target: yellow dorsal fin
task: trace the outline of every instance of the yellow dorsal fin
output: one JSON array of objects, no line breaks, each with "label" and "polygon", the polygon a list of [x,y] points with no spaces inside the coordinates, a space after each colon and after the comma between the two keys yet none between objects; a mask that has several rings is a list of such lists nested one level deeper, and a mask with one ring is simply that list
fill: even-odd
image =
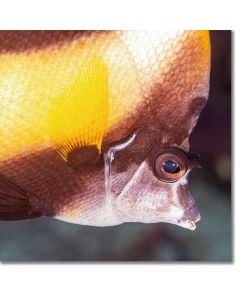
[{"label": "yellow dorsal fin", "polygon": [[100,154],[103,137],[105,133],[107,125],[108,107],[108,69],[102,58],[94,55],[93,57],[86,59],[81,66],[78,73],[54,104],[54,106],[50,111],[48,121],[49,123],[50,139],[57,149],[62,158],[67,161],[69,154],[76,150],[86,146],[96,146]]}]

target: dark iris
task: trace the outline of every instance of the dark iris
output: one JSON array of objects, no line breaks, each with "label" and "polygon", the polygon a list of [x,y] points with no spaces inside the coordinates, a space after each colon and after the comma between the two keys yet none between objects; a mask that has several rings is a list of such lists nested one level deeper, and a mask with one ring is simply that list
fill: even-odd
[{"label": "dark iris", "polygon": [[169,160],[163,163],[163,168],[165,172],[172,174],[178,173],[180,170],[180,169],[177,163],[173,161]]}]

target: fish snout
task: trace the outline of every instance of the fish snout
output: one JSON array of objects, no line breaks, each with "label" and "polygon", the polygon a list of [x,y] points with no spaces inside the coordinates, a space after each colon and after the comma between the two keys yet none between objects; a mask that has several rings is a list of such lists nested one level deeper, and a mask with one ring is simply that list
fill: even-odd
[{"label": "fish snout", "polygon": [[196,222],[198,222],[201,218],[199,211],[196,204],[194,204],[194,205],[188,208],[185,212],[183,216],[183,218],[184,218],[191,221]]},{"label": "fish snout", "polygon": [[201,216],[197,207],[196,203],[194,203],[194,204],[190,206],[187,209],[186,208],[182,217],[178,222],[180,226],[187,228],[191,230],[195,230],[196,228],[196,224],[194,224],[201,220]]},{"label": "fish snout", "polygon": [[187,185],[180,185],[179,189],[180,205],[181,205],[183,210],[183,214],[179,221],[178,222],[180,226],[187,228],[191,230],[195,230],[197,228],[196,227],[195,223],[199,221],[201,218],[197,205],[194,199],[188,190],[188,189]]}]

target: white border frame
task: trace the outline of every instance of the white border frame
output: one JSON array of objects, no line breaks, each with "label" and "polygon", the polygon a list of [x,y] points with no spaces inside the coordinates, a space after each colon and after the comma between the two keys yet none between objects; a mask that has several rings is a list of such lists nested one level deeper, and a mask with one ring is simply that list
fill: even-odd
[{"label": "white border frame", "polygon": [[[240,170],[238,155],[240,142],[236,132],[240,128],[239,105],[239,90],[236,82],[233,95],[235,99],[232,109],[234,113],[233,123],[234,127],[234,186],[233,200],[234,230],[234,264],[164,264],[160,263],[142,264],[85,264],[13,264],[0,266],[0,298],[4,300],[13,299],[83,299],[152,299],[184,299],[188,298],[201,299],[236,299],[239,292],[238,286],[240,281],[239,246],[239,220],[239,198],[238,170]],[[234,29],[239,28],[239,8],[234,5],[234,1],[207,1],[203,0],[195,1],[166,1],[162,2],[157,0],[139,1],[90,0],[80,1],[75,0],[59,1],[42,0],[38,1],[9,1],[0,4],[0,29],[177,29]],[[234,42],[234,51],[233,64],[235,77],[239,68],[239,60],[236,54],[240,51],[237,31],[233,34]]]}]

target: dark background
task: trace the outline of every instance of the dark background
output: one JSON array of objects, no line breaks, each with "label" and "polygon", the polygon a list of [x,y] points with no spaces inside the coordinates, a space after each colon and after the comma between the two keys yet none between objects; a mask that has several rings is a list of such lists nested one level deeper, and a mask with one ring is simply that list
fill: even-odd
[{"label": "dark background", "polygon": [[29,221],[15,222],[0,222],[0,261],[116,261],[194,261],[227,262],[232,261],[232,235],[231,200],[231,31],[211,31],[212,60],[209,102],[200,117],[199,122],[191,137],[191,151],[200,153],[200,161],[203,168],[190,173],[190,190],[198,205],[202,218],[194,232],[174,225],[161,223],[157,224],[123,224],[118,226],[101,228],[75,225],[48,218],[37,219]]}]

